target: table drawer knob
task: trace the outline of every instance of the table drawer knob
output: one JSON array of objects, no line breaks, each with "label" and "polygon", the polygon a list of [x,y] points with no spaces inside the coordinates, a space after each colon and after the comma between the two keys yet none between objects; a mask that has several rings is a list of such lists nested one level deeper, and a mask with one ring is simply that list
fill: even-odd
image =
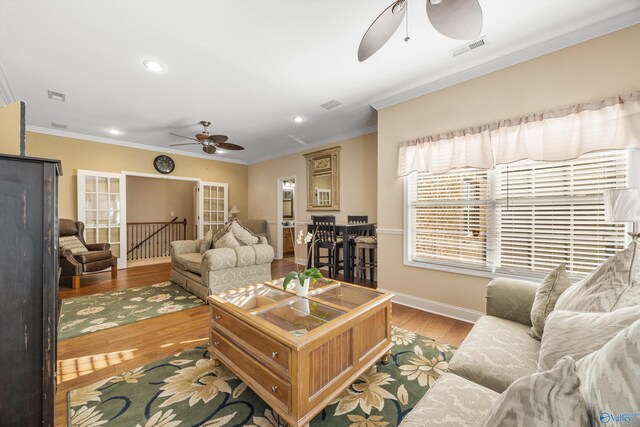
[{"label": "table drawer knob", "polygon": [[221,318],[221,316],[217,315],[213,318],[216,320],[220,320]]},{"label": "table drawer knob", "polygon": [[276,393],[278,389],[278,387],[276,386],[271,386],[271,391],[274,393]]},{"label": "table drawer knob", "polygon": [[273,351],[271,354],[272,358],[276,358],[278,356],[278,352],[277,351]]},{"label": "table drawer knob", "polygon": [[217,346],[221,343],[218,341],[214,341],[213,344],[215,346]]}]

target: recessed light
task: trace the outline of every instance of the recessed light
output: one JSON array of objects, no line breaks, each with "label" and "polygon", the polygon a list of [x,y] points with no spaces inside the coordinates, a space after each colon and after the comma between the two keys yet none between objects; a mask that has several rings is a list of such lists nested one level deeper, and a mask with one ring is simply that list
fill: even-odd
[{"label": "recessed light", "polygon": [[116,129],[109,129],[108,132],[113,135],[120,135],[122,132]]},{"label": "recessed light", "polygon": [[143,63],[144,67],[153,72],[161,72],[165,70],[165,66],[156,61],[147,59],[143,61]]},{"label": "recessed light", "polygon": [[292,118],[292,120],[294,123],[298,123],[298,124],[303,122],[306,120],[302,117],[300,116],[296,116]]}]

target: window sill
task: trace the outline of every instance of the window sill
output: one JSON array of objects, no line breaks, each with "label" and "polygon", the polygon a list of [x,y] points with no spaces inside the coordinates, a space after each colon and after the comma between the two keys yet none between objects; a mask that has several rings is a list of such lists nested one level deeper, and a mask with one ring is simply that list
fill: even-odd
[{"label": "window sill", "polygon": [[421,262],[405,259],[403,263],[406,266],[439,271],[470,276],[479,277],[490,279],[499,278],[505,278],[528,281],[536,281],[541,282],[545,276],[544,274],[521,275],[504,272],[497,272],[477,270],[434,263]]}]

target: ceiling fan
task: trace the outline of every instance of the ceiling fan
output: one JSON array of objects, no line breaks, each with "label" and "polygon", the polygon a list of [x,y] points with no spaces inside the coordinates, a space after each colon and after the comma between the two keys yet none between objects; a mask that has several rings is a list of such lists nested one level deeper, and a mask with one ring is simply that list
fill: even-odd
[{"label": "ceiling fan", "polygon": [[215,153],[217,148],[229,150],[244,150],[244,147],[234,144],[226,142],[228,140],[228,136],[224,135],[210,135],[208,128],[212,123],[208,121],[200,121],[199,123],[204,127],[203,131],[195,135],[195,138],[171,133],[171,135],[192,140],[197,142],[174,144],[169,145],[172,146],[178,146],[200,144],[204,152],[208,154],[212,154]]},{"label": "ceiling fan", "polygon": [[[426,10],[429,21],[436,30],[447,37],[455,39],[466,40],[477,38],[480,34],[483,24],[483,12],[478,0],[426,0]],[[358,60],[362,62],[369,58],[387,42],[396,31],[405,17],[408,13],[408,0],[396,0],[380,14],[367,30],[363,37],[358,50]],[[409,41],[408,31],[404,40]]]}]

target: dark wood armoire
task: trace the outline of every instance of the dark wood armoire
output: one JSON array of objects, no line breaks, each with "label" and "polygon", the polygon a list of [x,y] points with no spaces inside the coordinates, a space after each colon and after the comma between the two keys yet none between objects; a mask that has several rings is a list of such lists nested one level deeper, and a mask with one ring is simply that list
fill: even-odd
[{"label": "dark wood armoire", "polygon": [[57,181],[61,171],[60,162],[55,160],[0,155],[0,379],[0,426],[53,426],[55,385],[58,276],[58,230]]}]

